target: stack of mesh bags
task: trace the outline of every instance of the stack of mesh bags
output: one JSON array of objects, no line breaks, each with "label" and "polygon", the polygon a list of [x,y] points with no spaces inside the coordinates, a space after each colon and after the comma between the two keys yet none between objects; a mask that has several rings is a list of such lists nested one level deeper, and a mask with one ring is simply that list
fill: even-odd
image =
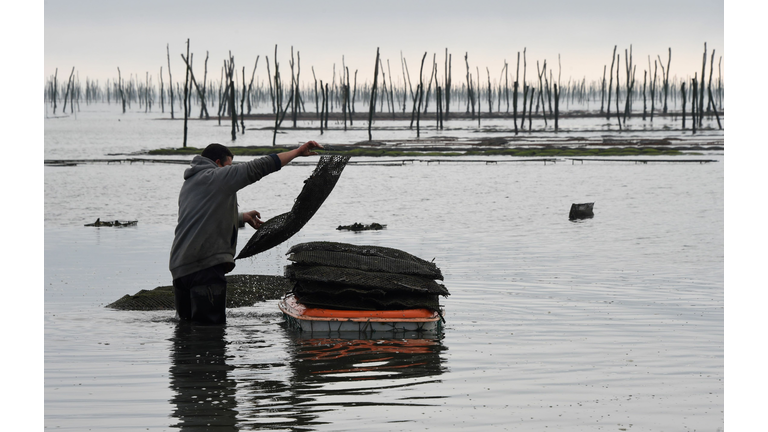
[{"label": "stack of mesh bags", "polygon": [[294,245],[288,252],[288,258],[292,263],[285,267],[285,276],[294,283],[293,293],[298,301],[308,307],[348,310],[392,310],[424,308],[439,312],[439,296],[449,296],[445,286],[434,280],[444,280],[440,269],[434,264],[397,249],[375,246],[365,246],[332,242],[310,242]]}]

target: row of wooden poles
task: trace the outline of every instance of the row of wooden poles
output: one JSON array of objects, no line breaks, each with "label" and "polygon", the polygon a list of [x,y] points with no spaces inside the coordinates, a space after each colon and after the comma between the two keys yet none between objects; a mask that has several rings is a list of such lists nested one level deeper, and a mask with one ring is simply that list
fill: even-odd
[{"label": "row of wooden poles", "polygon": [[[705,42],[702,64],[701,79],[698,79],[698,73],[694,72],[694,77],[683,80],[679,83],[682,107],[682,128],[686,129],[686,83],[692,91],[690,95],[691,107],[691,129],[695,133],[697,125],[700,129],[706,112],[714,116],[720,129],[722,125],[718,111],[722,112],[722,77],[717,78],[715,91],[712,90],[714,71],[715,49],[711,53],[709,77],[705,95],[705,83],[707,60],[707,47]],[[616,84],[615,107],[616,118],[620,130],[630,114],[636,83],[636,66],[633,62],[632,53],[632,47],[625,51],[625,96],[623,112],[620,107],[620,90],[619,86],[621,57],[615,52],[618,47],[614,46],[608,85],[607,102],[604,106],[605,98],[601,100],[600,113],[605,112],[606,119],[610,121],[611,113],[611,99],[614,64],[616,68]],[[653,63],[653,76],[648,87],[648,76],[651,69],[651,57],[647,57],[649,69],[644,71],[642,92],[643,108],[643,119],[645,119],[648,107],[647,89],[650,94],[650,117],[652,121],[655,110],[656,95],[663,96],[663,113],[668,113],[668,100],[670,85],[669,71],[671,63],[672,52],[670,47],[669,50],[666,69],[660,55]],[[663,88],[657,89],[657,75],[659,67],[661,71],[661,78],[658,82]],[[603,75],[602,86],[605,90],[607,64]],[[718,74],[721,74],[722,56],[718,65]],[[704,102],[707,98],[706,109]]]},{"label": "row of wooden poles", "polygon": [[[337,80],[335,69],[331,83],[317,79],[312,67],[313,85],[300,85],[300,54],[291,47],[290,68],[290,85],[281,77],[276,44],[272,65],[266,56],[267,84],[255,80],[260,57],[258,55],[247,84],[245,66],[239,76],[232,53],[224,60],[219,81],[208,78],[208,52],[205,59],[202,82],[195,78],[192,55],[187,40],[185,53],[180,55],[186,66],[184,84],[174,83],[171,71],[170,50],[167,44],[169,86],[164,83],[162,66],[159,75],[159,88],[155,87],[148,71],[141,81],[136,75],[125,81],[118,66],[118,79],[102,86],[87,78],[83,89],[74,66],[65,84],[58,82],[58,71],[47,80],[45,95],[55,115],[59,100],[63,99],[63,112],[69,107],[71,113],[84,100],[86,104],[97,102],[120,103],[124,112],[135,102],[148,113],[158,102],[163,113],[167,102],[173,119],[175,100],[184,112],[184,144],[193,102],[200,106],[199,118],[210,119],[208,107],[218,107],[217,118],[229,117],[232,123],[231,140],[236,140],[238,133],[245,133],[244,116],[261,103],[270,105],[275,118],[273,141],[289,111],[295,129],[300,112],[306,113],[305,100],[314,99],[315,117],[319,118],[321,134],[328,126],[329,113],[338,108],[343,116],[344,130],[353,125],[356,102],[368,106],[368,134],[371,141],[371,128],[378,103],[380,113],[389,112],[394,120],[396,112],[410,112],[410,126],[420,136],[421,116],[428,113],[430,99],[434,102],[435,128],[442,129],[444,120],[450,117],[451,105],[465,108],[465,113],[480,122],[483,103],[487,103],[487,113],[492,115],[495,99],[496,115],[508,115],[511,107],[515,130],[531,130],[533,117],[542,118],[546,127],[551,119],[557,132],[559,125],[561,100],[582,106],[600,100],[600,113],[611,119],[611,102],[615,103],[615,117],[620,129],[632,114],[633,103],[643,101],[642,118],[652,121],[658,103],[663,114],[667,114],[670,98],[676,106],[680,99],[684,129],[687,101],[691,102],[692,131],[702,127],[704,115],[714,115],[721,129],[719,112],[723,112],[722,56],[718,65],[718,78],[714,79],[715,51],[711,53],[709,76],[705,90],[707,51],[705,42],[701,78],[670,78],[671,48],[665,66],[660,56],[654,61],[652,78],[650,55],[641,90],[637,89],[636,66],[633,62],[631,46],[625,50],[625,85],[620,85],[621,58],[614,46],[610,70],[605,64],[602,80],[587,83],[586,78],[561,85],[560,71],[556,81],[546,61],[541,65],[536,61],[536,74],[531,83],[527,78],[526,50],[517,53],[517,66],[511,86],[509,65],[505,59],[499,80],[492,84],[490,70],[486,67],[487,84],[482,84],[479,66],[471,70],[468,53],[464,55],[466,70],[465,81],[455,85],[452,81],[452,55],[446,50],[442,81],[438,73],[437,55],[433,53],[428,81],[424,79],[424,68],[428,53],[422,56],[417,84],[412,83],[406,59],[401,56],[402,82],[393,83],[389,59],[384,63],[377,48],[373,81],[357,84],[357,69],[353,78],[342,56],[342,68]],[[507,108],[503,114],[502,102]],[[522,83],[520,79],[522,57]]]}]

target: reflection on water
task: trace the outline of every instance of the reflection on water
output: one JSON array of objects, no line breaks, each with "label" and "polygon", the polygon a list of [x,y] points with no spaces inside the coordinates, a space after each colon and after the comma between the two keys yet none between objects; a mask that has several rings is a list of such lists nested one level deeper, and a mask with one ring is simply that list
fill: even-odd
[{"label": "reflection on water", "polygon": [[176,393],[170,401],[175,407],[171,415],[178,419],[177,427],[186,432],[207,430],[228,431],[238,430],[235,394],[236,390],[236,382],[227,375],[234,367],[227,364],[227,357],[225,336],[226,326],[196,326],[180,321],[176,327],[171,347],[170,387]]},{"label": "reflection on water", "polygon": [[[236,362],[228,351],[227,326],[197,326],[182,322],[177,324],[171,343],[170,387],[175,394],[170,401],[173,407],[171,416],[177,420],[173,425],[183,431],[289,430],[310,429],[328,423],[326,416],[354,407],[416,407],[437,406],[436,401],[444,396],[408,396],[404,393],[394,401],[390,396],[402,390],[440,382],[439,376],[446,371],[441,354],[445,349],[440,334],[413,334],[414,338],[392,339],[361,339],[335,334],[330,337],[308,337],[297,331],[285,329],[289,343],[287,363]],[[250,347],[255,350],[271,348],[265,347]]]},{"label": "reflection on water", "polygon": [[393,402],[390,395],[398,393],[398,389],[439,382],[436,378],[445,371],[440,354],[444,349],[440,339],[346,339],[342,337],[306,338],[299,333],[288,330],[290,340],[286,381],[274,380],[247,383],[242,389],[251,395],[239,408],[242,425],[250,429],[276,430],[281,429],[311,428],[332,422],[334,417],[345,417],[347,410],[354,407],[423,406],[431,405],[428,397],[410,400],[406,397]]},{"label": "reflection on water", "polygon": [[[318,386],[328,386],[335,383],[376,380],[378,379],[401,380],[412,379],[406,382],[390,383],[399,386],[413,385],[413,379],[427,377],[432,378],[441,374],[443,370],[439,354],[444,348],[439,339],[366,339],[319,338],[303,339],[299,333],[295,338],[291,367],[294,374],[292,380],[294,387],[301,388],[312,387],[315,392]],[[352,384],[337,389],[342,394],[353,394],[363,389]],[[360,386],[367,386],[366,390],[371,390],[372,384],[364,383]]]}]

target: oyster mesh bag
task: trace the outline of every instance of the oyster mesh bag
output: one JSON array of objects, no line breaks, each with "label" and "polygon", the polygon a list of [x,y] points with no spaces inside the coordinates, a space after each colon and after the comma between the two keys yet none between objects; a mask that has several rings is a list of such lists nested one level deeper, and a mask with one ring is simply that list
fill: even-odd
[{"label": "oyster mesh bag", "polygon": [[308,242],[294,245],[289,249],[288,254],[295,254],[300,252],[315,251],[341,252],[373,257],[388,258],[410,261],[418,264],[437,274],[436,279],[443,279],[442,275],[435,264],[398,249],[379,246],[361,245],[357,245],[344,243],[323,241],[318,241],[314,242]]},{"label": "oyster mesh bag", "polygon": [[311,307],[315,307],[335,309],[364,310],[393,310],[417,308],[424,308],[432,310],[439,310],[439,299],[437,294],[424,294],[400,292],[392,293],[376,289],[360,289],[353,287],[340,287],[330,284],[307,282],[297,282],[294,287],[293,292],[302,304]]},{"label": "oyster mesh bag", "polygon": [[282,243],[294,235],[311,219],[334,188],[344,168],[349,160],[349,156],[331,155],[322,155],[314,171],[305,183],[292,208],[289,212],[273,217],[260,226],[235,259],[246,258],[265,251]]},{"label": "oyster mesh bag", "polygon": [[411,292],[427,294],[449,295],[448,290],[442,285],[431,279],[418,276],[390,273],[364,271],[350,268],[319,266],[304,266],[290,265],[285,267],[285,276],[291,280],[302,281],[333,283],[342,286],[351,286],[361,289],[378,289],[390,292]]},{"label": "oyster mesh bag", "polygon": [[411,260],[369,255],[362,255],[350,252],[320,251],[302,251],[290,254],[288,259],[297,264],[311,266],[330,266],[357,269],[365,271],[403,274],[427,277],[433,279],[443,280],[441,272],[434,265],[430,266]]}]

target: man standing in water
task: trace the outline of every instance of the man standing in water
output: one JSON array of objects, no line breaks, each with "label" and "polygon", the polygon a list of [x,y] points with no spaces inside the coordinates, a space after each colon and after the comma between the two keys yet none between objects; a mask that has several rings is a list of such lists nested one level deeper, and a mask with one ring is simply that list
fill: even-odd
[{"label": "man standing in water", "polygon": [[226,284],[225,274],[233,270],[238,228],[243,227],[246,223],[257,229],[262,223],[259,212],[254,210],[242,213],[238,212],[236,192],[241,189],[280,169],[296,157],[314,155],[313,149],[324,148],[314,141],[309,141],[294,150],[262,157],[242,164],[232,165],[233,155],[227,147],[220,144],[210,144],[201,154],[194,157],[184,175],[185,180],[179,195],[178,221],[171,250],[169,267],[172,274],[176,309],[179,319],[205,324],[225,324]]}]

